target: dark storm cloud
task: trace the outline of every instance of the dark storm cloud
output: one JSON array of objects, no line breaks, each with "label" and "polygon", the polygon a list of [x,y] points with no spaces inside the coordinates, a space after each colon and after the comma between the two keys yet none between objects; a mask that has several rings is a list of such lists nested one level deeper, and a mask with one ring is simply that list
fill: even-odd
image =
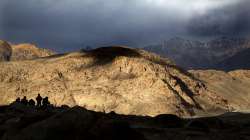
[{"label": "dark storm cloud", "polygon": [[89,45],[123,44],[130,45],[135,45],[145,40],[150,37],[157,35],[159,31],[167,30],[168,27],[163,27],[167,24],[169,24],[173,21],[166,21],[163,16],[159,16],[157,12],[152,12],[152,8],[141,5],[136,5],[134,1],[116,1],[112,0],[109,4],[102,0],[88,1],[89,0],[83,1],[78,0],[68,1],[65,0],[61,1],[48,1],[30,0],[22,1],[12,0],[8,1],[6,0],[3,9],[3,19],[2,26],[3,28],[2,37],[18,42],[35,42],[44,46],[69,48],[78,47],[82,44]]},{"label": "dark storm cloud", "polygon": [[[0,0],[0,38],[15,42],[29,42],[38,44],[43,47],[51,48],[62,51],[78,49],[86,45],[96,45],[94,46],[116,44],[137,46],[149,43],[154,43],[173,36],[196,35],[200,35],[205,36],[210,34],[210,29],[216,29],[215,34],[220,34],[225,30],[221,26],[228,21],[233,24],[224,28],[236,31],[245,31],[245,19],[247,16],[240,13],[237,4],[231,4],[232,8],[228,10],[234,15],[230,17],[226,14],[216,13],[216,17],[212,18],[213,12],[213,7],[217,7],[216,10],[228,11],[227,7],[224,7],[225,3],[229,3],[228,0],[222,0],[219,2],[215,0],[174,0],[176,1],[161,0],[75,0]],[[208,23],[204,20],[199,20],[204,18],[204,14],[211,18]],[[197,11],[191,10],[193,9],[204,12],[201,17],[196,15]],[[247,7],[243,7],[241,12],[245,12]],[[191,22],[194,26],[186,28]],[[218,25],[217,19],[223,22]],[[236,13],[240,14],[240,19],[238,18]],[[244,2],[244,0],[239,0],[238,3]],[[233,20],[242,20],[240,23]],[[221,20],[221,16],[227,19]],[[240,29],[232,27],[242,27]],[[186,32],[188,28],[189,33]]]},{"label": "dark storm cloud", "polygon": [[201,37],[203,36],[207,37],[220,36],[249,36],[250,34],[250,1],[246,0],[238,3],[237,4],[228,6],[221,9],[218,9],[210,11],[204,15],[198,16],[191,18],[189,23],[187,26],[190,35],[192,35]]}]

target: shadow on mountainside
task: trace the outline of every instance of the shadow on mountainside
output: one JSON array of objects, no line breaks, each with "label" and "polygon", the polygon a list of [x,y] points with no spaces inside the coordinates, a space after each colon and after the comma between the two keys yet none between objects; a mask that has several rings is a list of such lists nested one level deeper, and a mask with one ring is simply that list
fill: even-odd
[{"label": "shadow on mountainside", "polygon": [[175,79],[180,86],[181,90],[186,92],[188,97],[195,103],[195,105],[198,109],[202,109],[202,108],[199,103],[196,102],[194,98],[194,94],[192,90],[184,83],[186,82],[181,81],[183,80],[179,78],[179,77],[171,75],[172,78]]},{"label": "shadow on mountainside", "polygon": [[116,46],[113,46],[109,47],[101,47],[96,49],[84,51],[81,51],[87,54],[83,56],[86,57],[93,57],[95,62],[88,67],[96,66],[105,65],[113,62],[116,58],[121,56],[130,57],[138,58],[142,57],[141,54],[134,49],[124,47]]},{"label": "shadow on mountainside", "polygon": [[45,109],[39,109],[18,103],[12,103],[12,104],[0,107],[0,136],[1,140],[25,140],[29,139],[36,140],[46,139],[75,140],[85,139],[88,140],[129,140],[134,139],[139,140],[172,139],[170,140],[188,139],[221,140],[227,139],[230,140],[245,140],[250,138],[250,114],[234,113],[227,113],[219,116],[189,119],[180,118],[174,115],[167,114],[159,115],[155,117],[124,115],[120,115],[113,112],[108,113],[96,112],[77,106],[71,108],[65,105],[58,107],[51,106]]},{"label": "shadow on mountainside", "polygon": [[88,67],[104,65],[111,63],[118,57],[122,56],[136,58],[142,58],[142,57],[147,60],[152,62],[153,63],[161,65],[164,65],[171,68],[175,69],[181,73],[193,79],[194,80],[198,80],[192,74],[181,68],[176,65],[168,59],[159,56],[151,53],[151,55],[145,55],[141,54],[139,50],[127,47],[117,46],[109,46],[107,47],[102,47],[91,50],[82,50],[83,53],[85,53],[87,54],[83,56],[86,57],[93,57],[95,61],[95,63]]},{"label": "shadow on mountainside", "polygon": [[[83,49],[79,52],[84,54],[83,57],[89,57],[94,59],[94,63],[88,66],[89,67],[96,66],[100,66],[105,65],[111,63],[118,57],[122,56],[126,57],[139,58],[143,58],[156,64],[163,65],[175,69],[181,73],[195,80],[198,80],[190,73],[180,67],[176,65],[171,61],[167,58],[161,57],[158,55],[151,53],[149,54],[151,55],[145,55],[141,54],[140,50],[132,48],[120,46],[108,46],[106,47],[102,47],[94,49],[86,50]],[[41,59],[50,59],[63,57],[68,55],[71,53],[66,53],[64,54],[57,54],[46,57],[40,58]]]},{"label": "shadow on mountainside", "polygon": [[65,56],[69,53],[65,53],[63,54],[56,54],[45,57],[37,58],[40,59],[49,59],[61,57]]}]

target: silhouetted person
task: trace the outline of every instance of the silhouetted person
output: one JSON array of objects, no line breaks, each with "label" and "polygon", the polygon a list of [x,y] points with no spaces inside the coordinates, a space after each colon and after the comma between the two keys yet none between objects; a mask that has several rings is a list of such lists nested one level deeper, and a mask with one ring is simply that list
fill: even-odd
[{"label": "silhouetted person", "polygon": [[22,102],[21,101],[20,97],[18,97],[15,102],[18,103]]},{"label": "silhouetted person", "polygon": [[50,103],[48,99],[48,97],[45,97],[42,101],[42,105],[45,109]]},{"label": "silhouetted person", "polygon": [[36,96],[37,106],[40,107],[41,107],[42,103],[41,105],[43,99],[40,95],[39,93],[37,97]]},{"label": "silhouetted person", "polygon": [[30,99],[28,103],[30,107],[31,106],[35,106],[35,101],[32,99]]},{"label": "silhouetted person", "polygon": [[28,100],[27,99],[25,95],[21,101],[22,104],[27,105],[28,104]]}]

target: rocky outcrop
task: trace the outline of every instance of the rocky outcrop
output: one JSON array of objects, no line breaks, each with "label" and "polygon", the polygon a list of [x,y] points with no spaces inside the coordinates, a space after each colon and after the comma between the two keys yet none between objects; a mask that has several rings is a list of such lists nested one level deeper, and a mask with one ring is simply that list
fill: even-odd
[{"label": "rocky outcrop", "polygon": [[54,54],[54,52],[50,51],[51,50],[39,48],[32,44],[19,44],[17,45],[12,45],[13,53],[11,59],[12,60],[18,61],[20,60],[24,60],[33,59],[37,58],[50,56]]},{"label": "rocky outcrop", "polygon": [[84,139],[91,140],[115,140],[119,139],[124,140],[136,139],[141,140],[145,140],[144,136],[140,133],[131,128],[130,124],[127,122],[113,118],[118,118],[118,115],[112,115],[112,116],[90,111],[80,107],[75,107],[66,109],[58,107],[45,110],[38,109],[20,104],[15,103],[9,106],[6,106],[5,109],[1,108],[0,121],[0,136],[1,140],[25,140],[29,139],[36,140],[52,139],[69,140],[69,139],[74,140]]},{"label": "rocky outcrop", "polygon": [[12,49],[10,45],[5,41],[0,40],[0,61],[10,61],[10,60],[12,53]]},{"label": "rocky outcrop", "polygon": [[71,106],[78,105],[86,108],[92,110],[104,112],[109,112],[114,111],[121,114],[148,115],[153,116],[160,114],[175,114],[179,116],[191,116],[201,112],[204,113],[215,112],[215,113],[227,111],[231,109],[230,105],[224,99],[207,89],[205,84],[177,66],[169,60],[148,52],[141,50],[124,47],[114,46],[110,47],[105,47],[92,50],[66,54],[26,61],[16,61],[4,64],[0,64],[0,104],[8,104],[18,97],[25,96],[29,98],[35,98],[39,92],[43,96],[48,96],[51,102],[57,106],[64,104]]},{"label": "rocky outcrop", "polygon": [[46,49],[39,48],[32,44],[9,44],[8,42],[0,40],[0,61],[15,61],[26,60],[35,59],[37,58],[50,56],[55,54],[53,51]]},{"label": "rocky outcrop", "polygon": [[191,73],[193,73],[196,78],[200,79],[206,83],[207,87],[209,90],[214,92],[228,101],[233,107],[236,111],[242,112],[249,111],[250,102],[250,82],[249,84],[250,78],[250,71],[248,70],[239,70],[228,72],[212,70],[192,70]]},{"label": "rocky outcrop", "polygon": [[0,140],[25,140],[29,139],[34,140],[54,139],[65,140],[83,140],[81,139],[90,140],[133,140],[131,139],[142,140],[171,139],[172,140],[188,139],[211,140],[222,140],[226,139],[231,140],[249,139],[249,114],[235,113],[228,113],[218,116],[198,118],[188,118],[184,119],[177,117],[179,116],[165,114],[154,117],[126,115],[119,115],[112,112],[107,114],[98,112],[90,111],[84,108],[76,106],[71,108],[56,107],[52,107],[45,109],[38,109],[32,106],[25,106],[21,104],[14,103],[9,106],[0,106]]}]

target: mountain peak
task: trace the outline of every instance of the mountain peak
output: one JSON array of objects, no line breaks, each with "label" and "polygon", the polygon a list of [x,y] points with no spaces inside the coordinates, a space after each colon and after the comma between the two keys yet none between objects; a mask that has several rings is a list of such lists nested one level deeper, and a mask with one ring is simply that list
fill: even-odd
[{"label": "mountain peak", "polygon": [[[83,106],[91,110],[107,112],[115,111],[116,113],[123,114],[146,115],[153,116],[161,114],[175,114],[179,116],[190,116],[195,115],[197,110],[204,112],[214,106],[204,106],[199,103],[199,100],[206,100],[210,104],[217,102],[216,107],[223,109],[229,108],[223,101],[223,99],[206,90],[206,86],[200,81],[194,78],[191,74],[177,66],[169,60],[143,50],[120,46],[110,46],[108,47],[103,47],[87,51],[72,53],[39,59],[35,59],[28,61],[14,61],[7,64],[0,64],[0,81],[0,86],[5,88],[0,89],[0,94],[9,94],[0,99],[1,104],[12,102],[16,97],[25,95],[29,98],[35,98],[38,92],[43,96],[48,96],[53,104],[57,106],[65,104],[72,106],[76,105]],[[23,83],[21,88],[18,83]]]}]

